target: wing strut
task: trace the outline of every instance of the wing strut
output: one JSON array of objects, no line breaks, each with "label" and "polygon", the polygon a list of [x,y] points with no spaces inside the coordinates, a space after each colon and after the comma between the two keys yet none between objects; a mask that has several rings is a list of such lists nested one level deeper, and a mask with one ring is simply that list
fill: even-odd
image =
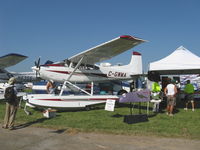
[{"label": "wing strut", "polygon": [[[92,94],[84,90],[70,82],[66,80],[63,85],[65,86],[66,82],[67,83],[71,85],[81,91],[91,96],[92,96]],[[64,88],[63,86],[61,91],[62,93],[64,89]],[[59,96],[63,95],[62,94],[61,92],[60,95]]]},{"label": "wing strut", "polygon": [[84,57],[85,56],[81,57],[81,58],[78,63],[75,67],[74,69],[70,74],[66,81],[64,81],[64,83],[61,89],[61,91],[59,95],[60,97],[62,95],[64,88],[64,87],[66,84],[67,83],[71,85],[85,93],[89,95],[92,95],[90,93],[82,89],[75,85],[70,82],[69,81],[74,72],[76,71],[81,64]]},{"label": "wing strut", "polygon": [[72,71],[67,79],[67,81],[70,79],[73,74],[78,68],[81,64],[84,57],[85,56],[81,57],[81,58],[78,63],[75,67],[73,71]]}]

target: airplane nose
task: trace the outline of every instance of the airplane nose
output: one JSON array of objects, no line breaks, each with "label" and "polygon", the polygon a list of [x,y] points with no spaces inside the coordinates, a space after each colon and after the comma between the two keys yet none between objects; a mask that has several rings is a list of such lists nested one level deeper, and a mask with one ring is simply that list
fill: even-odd
[{"label": "airplane nose", "polygon": [[39,71],[39,68],[35,66],[31,68],[33,69],[31,70]]},{"label": "airplane nose", "polygon": [[36,75],[36,78],[40,77],[40,67],[34,66],[30,68],[34,71],[35,71]]}]

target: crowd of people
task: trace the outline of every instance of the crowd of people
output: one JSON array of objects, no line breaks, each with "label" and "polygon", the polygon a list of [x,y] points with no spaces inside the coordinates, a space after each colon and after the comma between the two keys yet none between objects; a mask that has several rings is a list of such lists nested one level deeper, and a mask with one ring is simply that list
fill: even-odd
[{"label": "crowd of people", "polygon": [[[168,82],[166,86],[166,88],[165,86],[162,92],[161,86],[158,82],[158,81],[153,82],[151,89],[151,102],[154,103],[153,110],[154,112],[158,112],[159,110],[159,105],[161,101],[163,98],[164,96],[166,99],[166,104],[167,102],[166,110],[166,114],[170,116],[173,116],[174,114],[174,108],[176,105],[176,103],[177,95],[180,94],[176,82],[170,78],[168,78]],[[183,91],[184,93],[184,97],[183,101],[185,106],[184,110],[188,110],[189,103],[191,103],[192,112],[193,111],[195,111],[194,93],[195,92],[193,84],[190,83],[190,80],[187,80],[187,82],[185,86]],[[163,91],[163,95],[162,93]]]}]

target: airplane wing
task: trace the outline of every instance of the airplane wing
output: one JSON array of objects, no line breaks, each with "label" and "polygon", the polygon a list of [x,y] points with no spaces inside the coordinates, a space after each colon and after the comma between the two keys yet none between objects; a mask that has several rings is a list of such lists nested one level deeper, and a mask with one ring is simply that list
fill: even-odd
[{"label": "airplane wing", "polygon": [[82,61],[83,64],[93,64],[109,59],[126,51],[143,42],[145,42],[145,40],[144,40],[127,35],[124,35],[104,43],[92,48],[82,52],[76,55],[69,58],[68,60],[72,62],[78,63],[79,60],[84,56],[83,60]]},{"label": "airplane wing", "polygon": [[1,57],[0,58],[0,69],[6,68],[14,65],[18,63],[27,58],[28,57],[23,55],[12,53]]}]

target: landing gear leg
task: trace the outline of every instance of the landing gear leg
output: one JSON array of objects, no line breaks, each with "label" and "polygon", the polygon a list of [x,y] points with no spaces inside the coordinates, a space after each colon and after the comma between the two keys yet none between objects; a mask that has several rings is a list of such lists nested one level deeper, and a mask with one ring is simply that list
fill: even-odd
[{"label": "landing gear leg", "polygon": [[32,113],[31,112],[27,110],[27,102],[25,103],[24,112],[28,115],[32,115]]},{"label": "landing gear leg", "polygon": [[91,106],[86,106],[85,109],[87,111],[91,110]]}]

